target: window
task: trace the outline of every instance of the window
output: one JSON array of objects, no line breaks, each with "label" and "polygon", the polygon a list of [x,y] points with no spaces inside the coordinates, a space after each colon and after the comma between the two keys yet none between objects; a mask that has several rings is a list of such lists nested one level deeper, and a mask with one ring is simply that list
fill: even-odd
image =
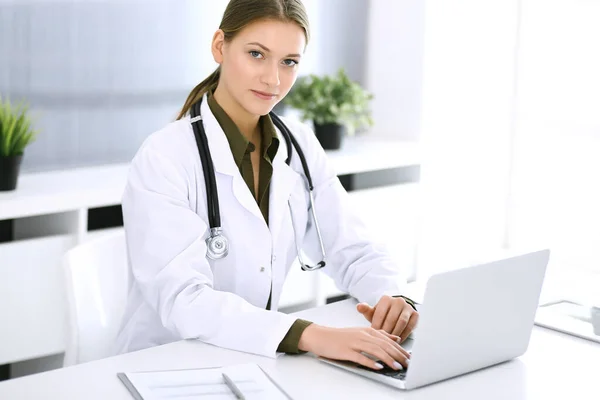
[{"label": "window", "polygon": [[512,247],[547,246],[552,250],[546,283],[560,287],[561,292],[600,304],[598,292],[600,281],[600,26],[600,2],[587,0],[522,0],[517,76],[517,95],[511,197],[508,217],[508,244]]},{"label": "window", "polygon": [[418,257],[418,277],[426,277],[432,273],[462,267],[505,251],[548,247],[552,251],[545,288],[547,294],[559,293],[575,300],[600,304],[600,197],[600,26],[600,2],[588,0],[492,0],[482,3],[475,0],[462,0],[449,4],[433,0],[427,3],[425,25],[422,142],[425,156],[422,169],[423,211]]},{"label": "window", "polygon": [[434,0],[426,2],[425,23],[421,139],[423,157],[421,174],[422,214],[418,247],[418,280],[440,271],[463,267],[495,256],[504,248],[512,130],[512,117],[514,109],[514,80],[519,0],[465,0],[455,1]]}]

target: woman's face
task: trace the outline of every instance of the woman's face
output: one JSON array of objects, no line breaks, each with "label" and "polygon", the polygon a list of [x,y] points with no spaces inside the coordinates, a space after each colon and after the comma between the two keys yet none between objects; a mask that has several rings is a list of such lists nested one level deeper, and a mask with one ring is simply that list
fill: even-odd
[{"label": "woman's face", "polygon": [[224,42],[222,38],[222,31],[217,31],[213,43],[213,55],[217,63],[221,64],[221,76],[219,85],[223,85],[229,96],[251,115],[267,115],[275,105],[285,97],[296,80],[298,72],[298,64],[305,49],[306,41],[303,29],[295,23],[270,20],[262,20],[250,24],[242,30],[229,42]]}]

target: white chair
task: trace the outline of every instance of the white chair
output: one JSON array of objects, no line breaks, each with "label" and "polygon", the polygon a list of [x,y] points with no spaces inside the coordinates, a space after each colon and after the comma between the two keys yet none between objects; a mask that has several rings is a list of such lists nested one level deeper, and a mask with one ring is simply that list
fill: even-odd
[{"label": "white chair", "polygon": [[64,360],[64,367],[111,356],[127,300],[129,281],[126,244],[124,230],[122,229],[84,243],[68,251],[64,257],[63,264],[68,304],[68,337]]}]

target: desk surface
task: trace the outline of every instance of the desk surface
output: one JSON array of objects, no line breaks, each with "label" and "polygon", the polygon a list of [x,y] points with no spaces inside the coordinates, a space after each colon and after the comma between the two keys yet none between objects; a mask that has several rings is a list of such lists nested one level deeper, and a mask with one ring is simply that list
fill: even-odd
[{"label": "desk surface", "polygon": [[[0,383],[0,399],[115,399],[131,400],[129,393],[116,376],[116,372],[149,370],[196,368],[248,362],[257,362],[284,387],[294,399],[340,398],[347,399],[485,399],[489,400],[550,399],[600,399],[600,386],[597,382],[600,359],[600,345],[541,328],[536,327],[533,332],[530,346],[525,355],[515,360],[456,378],[407,392],[400,391],[320,362],[310,355],[286,356],[272,359],[231,351],[192,341],[183,341],[63,369],[43,373]],[[331,326],[348,326],[365,325],[363,318],[355,312],[354,301],[349,300],[297,313],[302,317]]]}]

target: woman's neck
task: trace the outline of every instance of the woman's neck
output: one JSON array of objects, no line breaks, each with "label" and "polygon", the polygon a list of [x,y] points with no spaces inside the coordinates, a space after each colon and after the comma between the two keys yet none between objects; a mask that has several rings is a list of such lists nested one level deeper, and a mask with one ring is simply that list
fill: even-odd
[{"label": "woman's neck", "polygon": [[227,114],[235,124],[243,135],[251,142],[254,142],[260,136],[260,132],[258,124],[259,116],[257,116],[250,114],[245,110],[219,85],[218,85],[213,94],[215,100],[219,105]]}]

